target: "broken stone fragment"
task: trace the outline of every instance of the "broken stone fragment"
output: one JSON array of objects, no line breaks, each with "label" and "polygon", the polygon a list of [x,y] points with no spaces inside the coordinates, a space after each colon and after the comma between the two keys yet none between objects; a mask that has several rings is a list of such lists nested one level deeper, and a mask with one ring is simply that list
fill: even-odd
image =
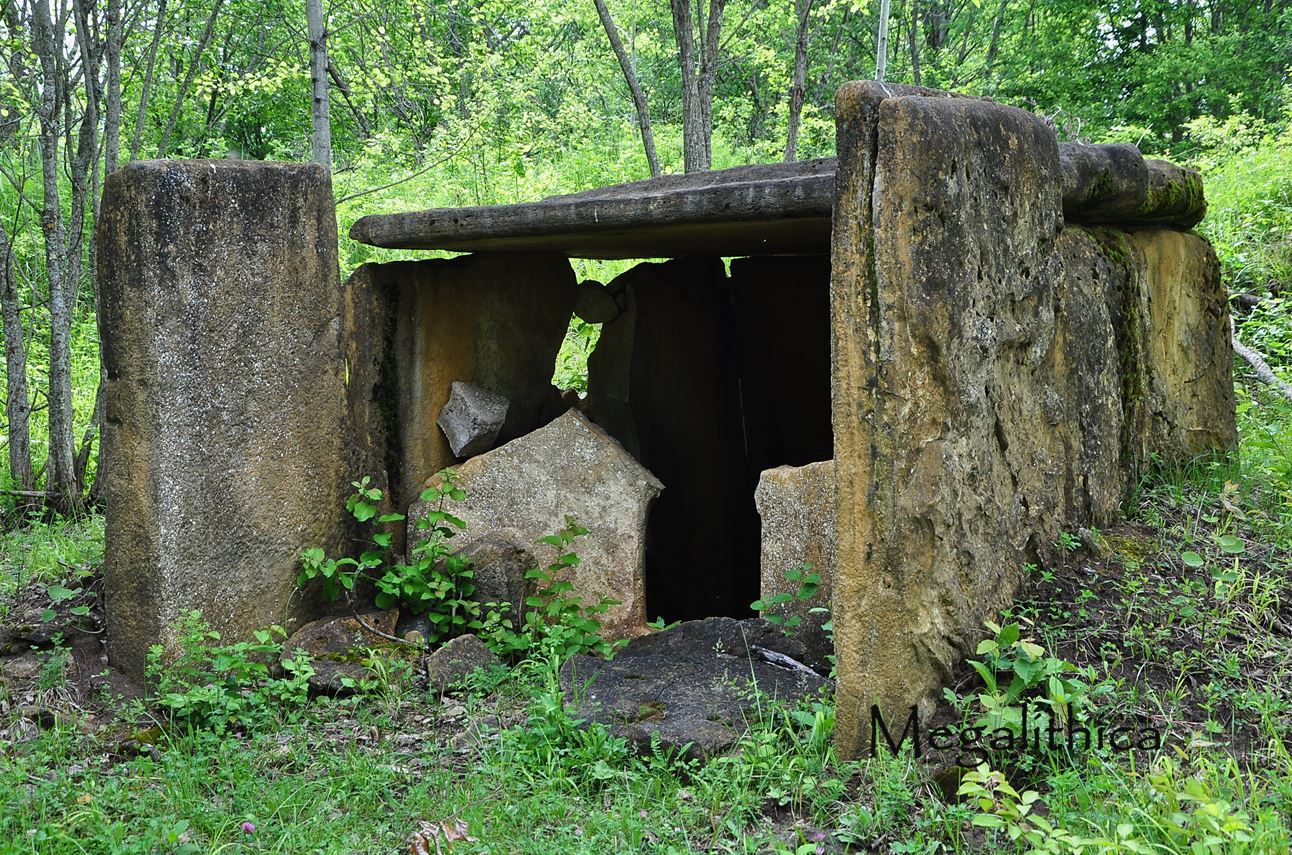
[{"label": "broken stone fragment", "polygon": [[[563,528],[568,514],[590,532],[567,547],[580,556],[580,563],[559,576],[572,582],[574,594],[590,605],[607,598],[619,601],[600,617],[606,639],[632,637],[644,631],[646,617],[644,567],[647,508],[664,486],[607,434],[574,409],[548,425],[461,464],[457,469],[459,484],[466,494],[463,502],[454,505],[453,513],[467,522],[468,528],[453,539],[465,547],[499,529],[514,532],[516,542],[530,544]],[[427,536],[416,524],[430,508],[417,502],[409,510],[408,541],[412,549]],[[553,560],[552,550],[546,546],[534,550],[541,566]]]},{"label": "broken stone fragment", "polygon": [[653,738],[665,749],[683,750],[691,758],[708,757],[729,747],[742,735],[756,702],[753,690],[791,705],[800,698],[814,697],[831,682],[799,664],[804,656],[803,645],[763,619],[738,620],[726,617],[714,617],[683,624],[631,641],[610,661],[587,655],[572,656],[561,669],[560,680],[567,701],[581,720],[603,723],[616,735],[627,739],[643,752],[651,752]]},{"label": "broken stone fragment", "polygon": [[[833,494],[834,490],[834,462],[830,460],[799,467],[783,466],[763,471],[755,492],[755,504],[761,519],[761,598],[766,604],[782,593],[795,598],[771,608],[767,613],[788,621],[796,616],[800,623],[790,631],[806,646],[806,663],[818,670],[828,670],[833,644],[823,625],[828,621],[835,559]],[[802,582],[789,579],[786,572],[811,564],[810,572],[820,576],[816,594],[805,600],[796,599]],[[817,608],[825,608],[826,612],[812,612]]]},{"label": "broken stone fragment", "polygon": [[506,420],[509,404],[506,398],[477,385],[456,380],[451,386],[449,399],[441,411],[437,423],[445,435],[455,456],[461,458],[471,457],[491,449]]},{"label": "broken stone fragment", "polygon": [[476,635],[468,634],[454,638],[435,651],[427,658],[425,667],[430,688],[441,695],[452,686],[465,680],[473,671],[502,665],[501,661]]},{"label": "broken stone fragment", "polygon": [[308,654],[315,673],[308,679],[311,691],[339,696],[353,693],[360,681],[372,678],[372,673],[365,663],[368,651],[375,648],[389,649],[394,643],[377,632],[394,635],[399,617],[399,609],[392,609],[382,612],[371,612],[358,617],[350,616],[325,617],[305,625],[289,638],[283,646],[282,660],[291,659],[298,651]]},{"label": "broken stone fragment", "polygon": [[512,531],[489,533],[472,542],[458,553],[472,566],[475,586],[473,599],[480,604],[496,603],[509,605],[508,615],[512,620],[517,627],[524,610],[524,601],[531,588],[531,581],[526,579],[526,573],[539,566],[533,555],[519,542],[519,535]]}]

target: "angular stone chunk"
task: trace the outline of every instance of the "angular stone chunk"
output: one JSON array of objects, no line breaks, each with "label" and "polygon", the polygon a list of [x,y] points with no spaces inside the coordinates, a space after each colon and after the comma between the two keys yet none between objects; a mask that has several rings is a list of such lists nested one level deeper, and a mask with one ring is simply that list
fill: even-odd
[{"label": "angular stone chunk", "polygon": [[[339,696],[354,693],[362,680],[372,679],[373,673],[364,663],[365,653],[372,648],[390,648],[392,643],[378,633],[393,634],[400,616],[398,608],[361,614],[362,621],[354,616],[325,617],[304,625],[283,644],[282,661],[301,653],[308,654],[315,673],[308,679],[312,691]],[[413,648],[399,648],[399,652],[414,651]]]},{"label": "angular stone chunk", "polygon": [[473,568],[473,580],[476,587],[472,598],[479,603],[507,603],[510,608],[509,614],[514,626],[519,626],[525,609],[524,601],[531,591],[533,583],[525,577],[529,571],[540,566],[527,547],[519,542],[515,530],[507,532],[494,532],[482,535],[479,531],[471,532],[475,539],[459,553]]},{"label": "angular stone chunk", "polygon": [[195,608],[230,643],[270,624],[294,625],[309,612],[294,583],[300,549],[319,544],[335,555],[344,541],[343,504],[351,474],[344,462],[345,402],[335,217],[329,173],[318,165],[228,161],[136,162],[108,176],[97,231],[107,412],[103,443],[106,514],[105,573],[109,657],[135,678],[142,677],[148,648],[157,642],[173,650],[182,612]]},{"label": "angular stone chunk", "polygon": [[[606,597],[622,602],[601,616],[606,639],[630,637],[642,633],[646,622],[644,576],[645,536],[648,504],[664,489],[658,479],[624,451],[621,446],[576,410],[571,411],[532,433],[464,462],[456,469],[466,500],[453,506],[453,512],[468,523],[467,530],[457,535],[453,543],[468,548],[474,539],[499,530],[513,531],[518,542],[531,543],[562,528],[569,514],[591,533],[571,544],[582,562],[566,572],[576,595],[590,605]],[[415,524],[427,509],[421,502],[409,508],[409,545],[415,545],[422,537]],[[550,548],[534,547],[535,556],[545,565],[553,559]]]},{"label": "angular stone chunk", "polygon": [[792,705],[798,699],[815,697],[830,681],[805,668],[786,667],[783,657],[802,662],[803,646],[763,619],[736,620],[728,617],[713,617],[681,624],[631,641],[610,661],[587,655],[572,656],[562,667],[559,678],[567,700],[581,719],[600,722],[644,752],[649,752],[654,738],[666,749],[684,749],[687,757],[700,759],[727,749],[743,735],[756,704],[754,690]]},{"label": "angular stone chunk", "polygon": [[466,634],[452,639],[427,657],[425,670],[430,688],[437,693],[443,694],[454,685],[460,683],[476,670],[493,668],[503,663],[476,635]]},{"label": "angular stone chunk", "polygon": [[440,413],[437,423],[444,433],[455,456],[465,458],[484,452],[492,448],[505,422],[509,404],[506,398],[478,385],[456,381],[451,386],[449,399]]},{"label": "angular stone chunk", "polygon": [[[832,460],[796,467],[784,466],[763,471],[755,493],[755,503],[761,519],[761,581],[760,596],[766,603],[779,594],[797,595],[800,583],[787,580],[786,572],[807,563],[821,578],[817,594],[808,601],[795,600],[775,607],[769,612],[783,618],[798,617],[801,624],[791,632],[807,647],[807,664],[819,670],[828,669],[827,657],[833,653],[833,644],[822,626],[828,620],[835,564],[834,465]],[[812,613],[813,608],[825,608],[825,613]]]}]

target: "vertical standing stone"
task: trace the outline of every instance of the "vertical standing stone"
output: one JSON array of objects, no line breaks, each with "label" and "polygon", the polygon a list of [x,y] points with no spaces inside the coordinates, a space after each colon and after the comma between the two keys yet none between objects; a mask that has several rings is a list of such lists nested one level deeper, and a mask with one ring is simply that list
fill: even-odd
[{"label": "vertical standing stone", "polygon": [[837,541],[833,604],[839,679],[837,740],[842,754],[861,752],[872,703],[898,722],[917,704],[927,713],[937,686],[1012,593],[1029,550],[1057,534],[1065,444],[1060,433],[1054,359],[1055,282],[1061,272],[1053,246],[1061,225],[1061,174],[1055,135],[1034,115],[985,101],[903,94],[876,84],[852,84],[839,94],[839,157],[832,274]]},{"label": "vertical standing stone", "polygon": [[833,653],[833,644],[823,625],[828,619],[835,565],[834,462],[828,460],[797,467],[783,466],[763,471],[755,493],[755,501],[761,521],[761,599],[767,603],[780,594],[797,595],[802,583],[789,580],[786,572],[810,563],[812,572],[822,577],[816,595],[805,601],[795,599],[771,609],[770,614],[786,619],[798,616],[800,624],[792,633],[804,643],[811,661],[806,663],[819,670],[828,668],[828,656]]},{"label": "vertical standing stone", "polygon": [[317,165],[222,161],[132,163],[107,178],[97,231],[107,412],[102,451],[107,521],[105,564],[108,653],[114,664],[139,677],[151,644],[174,648],[182,612],[195,609],[229,641],[271,624],[296,624],[305,608],[295,590],[298,552],[307,545],[338,546],[346,474],[342,454],[344,401],[335,213],[328,171]]}]

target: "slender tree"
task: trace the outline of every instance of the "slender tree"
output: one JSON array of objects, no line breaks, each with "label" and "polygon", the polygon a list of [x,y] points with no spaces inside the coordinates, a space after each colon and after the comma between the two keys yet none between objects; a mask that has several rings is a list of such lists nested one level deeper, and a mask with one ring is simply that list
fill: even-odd
[{"label": "slender tree", "polygon": [[[727,0],[709,0],[708,17],[694,15],[690,0],[670,0],[682,84],[684,165],[687,172],[711,169],[712,102],[723,16]],[[696,10],[703,10],[702,3],[697,2]]]},{"label": "slender tree", "polygon": [[651,175],[655,177],[661,174],[660,163],[656,149],[646,97],[638,79],[630,56],[624,46],[605,0],[594,0],[602,24],[630,91],[637,115],[639,127]]},{"label": "slender tree", "polygon": [[329,113],[329,97],[327,29],[322,0],[306,0],[312,92],[311,112],[312,128],[312,157],[314,161],[330,168],[332,161],[331,127]]},{"label": "slender tree", "polygon": [[794,161],[797,157],[798,133],[805,96],[808,50],[808,29],[812,4],[812,0],[796,0],[796,33],[793,78],[791,86],[786,150],[785,161]]}]

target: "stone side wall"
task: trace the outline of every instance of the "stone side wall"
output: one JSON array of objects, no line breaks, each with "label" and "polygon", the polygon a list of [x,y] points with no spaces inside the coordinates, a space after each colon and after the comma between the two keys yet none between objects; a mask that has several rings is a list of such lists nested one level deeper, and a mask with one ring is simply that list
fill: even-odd
[{"label": "stone side wall", "polygon": [[1063,227],[1063,166],[1052,130],[1031,114],[990,102],[864,82],[845,86],[838,98],[839,168],[834,222],[832,292],[837,561],[833,606],[838,664],[839,742],[842,753],[856,755],[867,747],[870,706],[878,703],[887,720],[903,720],[912,704],[929,713],[939,685],[1015,590],[1022,564],[1044,554],[1063,528],[1108,522],[1152,453],[1171,460],[1234,445],[1228,318],[1213,256],[1204,241],[1186,232]]},{"label": "stone side wall", "polygon": [[141,678],[151,644],[175,648],[182,612],[199,608],[212,627],[232,640],[274,623],[292,626],[312,610],[295,590],[298,552],[310,544],[339,548],[346,472],[343,462],[344,392],[335,214],[328,172],[314,165],[192,161],[135,163],[112,174],[106,182],[97,232],[107,410],[102,452],[106,522],[105,568],[108,653],[115,665]]},{"label": "stone side wall", "polygon": [[496,442],[497,446],[540,427],[564,411],[550,378],[577,297],[576,280],[567,258],[550,254],[479,254],[452,259],[362,265],[348,280],[344,288],[348,407],[352,419],[351,477],[369,473],[388,494],[394,508],[405,510],[433,474],[458,462],[436,421],[455,381],[475,383],[509,399],[508,417]]}]

